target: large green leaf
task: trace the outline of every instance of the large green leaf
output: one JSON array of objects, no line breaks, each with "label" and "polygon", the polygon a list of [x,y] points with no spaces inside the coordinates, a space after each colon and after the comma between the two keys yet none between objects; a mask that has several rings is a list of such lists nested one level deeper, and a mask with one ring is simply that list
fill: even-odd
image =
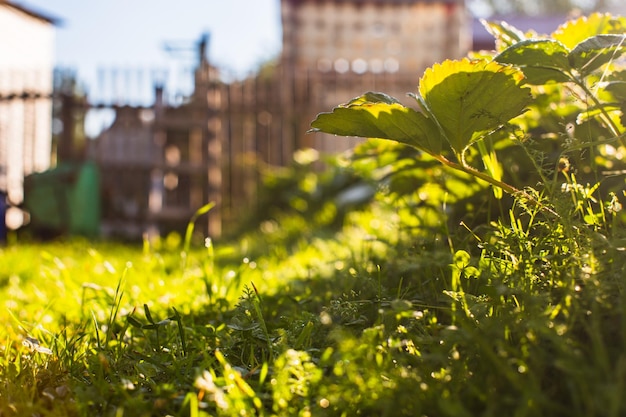
[{"label": "large green leaf", "polygon": [[573,49],[583,41],[591,37],[602,34],[622,34],[626,32],[626,17],[615,17],[609,14],[594,13],[588,16],[579,18],[568,22],[562,25],[552,34],[552,38],[560,42],[569,49]]},{"label": "large green leaf", "polygon": [[528,83],[536,85],[541,85],[551,81],[556,82],[568,82],[569,78],[566,73],[571,69],[568,57],[570,51],[561,43],[557,41],[546,39],[528,39],[515,44],[510,47],[494,58],[495,61],[506,64],[511,64],[521,68],[527,78]]},{"label": "large green leaf", "polygon": [[584,74],[588,74],[610,61],[619,58],[626,50],[626,35],[622,34],[618,35],[614,34],[598,35],[588,38],[580,43],[573,49],[569,55],[569,61],[572,67]]},{"label": "large green leaf", "polygon": [[423,107],[433,118],[457,155],[461,154],[465,148],[488,133],[505,125],[508,121],[522,113],[531,100],[530,89],[522,86],[524,75],[519,69],[492,61],[472,61],[464,59],[459,61],[448,60],[427,69],[420,81],[418,98]]},{"label": "large green leaf", "polygon": [[464,59],[459,61],[448,60],[427,69],[420,81],[418,100],[423,108],[424,114],[404,106],[395,99],[382,93],[368,93],[334,109],[331,113],[320,113],[312,123],[312,131],[320,131],[339,135],[389,139],[410,145],[434,155],[441,155],[444,138],[458,157],[472,143],[504,125],[522,113],[531,100],[530,90],[523,86],[524,74],[515,67],[484,60],[478,61]]},{"label": "large green leaf", "polygon": [[441,154],[443,141],[435,123],[423,114],[411,108],[404,106],[394,98],[382,93],[369,92],[333,109],[332,113],[322,113],[311,123],[312,131],[318,131],[343,136],[352,136],[372,138],[388,139],[410,145],[434,155]]}]

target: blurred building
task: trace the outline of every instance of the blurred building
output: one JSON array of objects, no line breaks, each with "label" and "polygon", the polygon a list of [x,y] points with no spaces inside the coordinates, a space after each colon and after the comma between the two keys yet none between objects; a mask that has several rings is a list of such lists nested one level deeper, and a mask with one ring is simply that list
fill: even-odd
[{"label": "blurred building", "polygon": [[[306,132],[309,123],[318,112],[325,111],[366,91],[380,91],[391,95],[408,104],[415,104],[406,98],[406,93],[415,91],[420,76],[426,68],[445,59],[459,58],[465,55],[471,46],[471,19],[462,0],[281,0],[283,34],[283,48],[281,57],[282,77],[285,83],[295,86],[288,99],[300,104],[293,108],[303,116],[298,131]],[[311,146],[322,151],[339,151],[351,147],[355,141],[341,140],[323,134],[300,135],[299,145]],[[308,89],[301,88],[306,82]]]},{"label": "blurred building", "polygon": [[10,203],[14,205],[20,204],[24,197],[23,183],[25,175],[47,169],[51,161],[51,128],[53,68],[54,32],[55,19],[19,5],[4,0],[0,1],[0,192],[7,195]]},{"label": "blurred building", "polygon": [[375,74],[400,72],[418,74],[434,62],[453,57],[459,57],[465,54],[470,44],[470,20],[462,0],[282,0],[281,6],[283,29],[283,63],[297,72],[315,69],[324,73],[333,71],[358,75],[370,72]]},{"label": "blurred building", "polygon": [[323,153],[333,153],[351,148],[358,139],[339,138],[319,133],[307,134],[314,116],[367,91],[383,91],[411,104],[405,93],[415,91],[420,76],[427,67],[443,59],[463,57],[471,46],[471,21],[461,0],[282,0],[283,48],[280,58],[262,67],[257,74],[243,80],[224,82],[208,61],[206,51],[208,38],[204,37],[196,45],[197,58],[195,67],[193,92],[177,103],[167,102],[167,85],[158,86],[155,103],[149,107],[120,102],[97,104],[115,111],[115,122],[94,141],[89,153],[100,168],[103,206],[102,229],[106,234],[136,237],[151,229],[161,234],[171,231],[183,232],[194,211],[208,202],[218,203],[198,230],[213,236],[232,230],[242,223],[242,219],[257,206],[263,173],[269,169],[292,164],[294,151],[309,147]]}]

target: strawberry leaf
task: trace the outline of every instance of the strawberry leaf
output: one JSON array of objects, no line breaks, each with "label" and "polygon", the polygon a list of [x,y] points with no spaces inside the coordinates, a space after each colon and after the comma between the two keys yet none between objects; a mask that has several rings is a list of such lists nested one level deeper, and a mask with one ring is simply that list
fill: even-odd
[{"label": "strawberry leaf", "polygon": [[435,123],[426,116],[409,107],[405,107],[394,98],[384,94],[369,92],[333,109],[332,113],[320,113],[311,125],[313,133],[317,131],[343,136],[352,136],[374,138],[389,139],[412,146],[431,154],[439,154],[442,150],[442,140]]},{"label": "strawberry leaf", "polygon": [[521,114],[531,100],[530,90],[522,85],[525,76],[519,69],[494,62],[464,59],[459,61],[448,60],[427,69],[420,82],[418,100],[435,121],[457,155],[472,143],[504,125],[513,118]]}]

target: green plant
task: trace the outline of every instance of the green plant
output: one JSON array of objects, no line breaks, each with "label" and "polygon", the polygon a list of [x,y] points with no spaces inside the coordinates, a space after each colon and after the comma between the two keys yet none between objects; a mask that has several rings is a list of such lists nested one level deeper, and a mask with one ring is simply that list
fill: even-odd
[{"label": "green plant", "polygon": [[[622,99],[623,73],[614,70],[615,62],[626,50],[623,19],[598,14],[563,26],[548,38],[531,38],[508,25],[492,23],[486,25],[497,38],[498,52],[495,56],[485,54],[458,61],[447,60],[428,69],[420,80],[418,92],[412,95],[419,106],[419,111],[403,105],[397,100],[382,93],[366,93],[335,109],[330,113],[322,113],[311,123],[312,131],[319,131],[338,135],[388,139],[412,146],[448,167],[468,174],[508,193],[538,205],[537,197],[502,180],[502,169],[498,161],[496,146],[508,146],[497,143],[504,141],[517,143],[524,139],[522,128],[529,126],[523,114],[530,106],[542,113],[548,108],[530,94],[538,91],[539,86],[549,90],[556,84],[564,84],[578,100],[577,118],[580,122],[593,121],[608,133],[608,139],[590,141],[578,147],[585,147],[621,141],[624,128],[618,123],[621,109],[617,103]],[[479,154],[482,168],[471,164],[473,154]],[[542,206],[547,211],[557,215],[550,207]]]},{"label": "green plant", "polygon": [[[624,328],[617,332],[612,321],[624,321],[623,262],[617,254],[624,247],[620,201],[625,182],[602,171],[622,167],[621,158],[610,158],[624,151],[624,78],[620,58],[626,50],[623,18],[597,14],[564,24],[549,37],[522,32],[503,22],[484,22],[497,39],[496,53],[483,52],[459,61],[447,61],[427,69],[414,96],[419,107],[416,111],[381,93],[367,93],[315,118],[311,130],[339,135],[386,139],[410,146],[418,151],[395,161],[388,158],[400,152],[364,156],[392,167],[406,178],[405,166],[414,171],[413,178],[420,179],[420,170],[433,168],[421,161],[432,160],[512,195],[512,205],[500,207],[500,214],[466,229],[470,237],[461,240],[459,231],[447,234],[451,269],[431,289],[431,300],[425,301],[432,321],[402,343],[417,355],[408,363],[433,370],[430,382],[422,379],[423,373],[406,371],[424,388],[419,394],[421,401],[445,415],[539,415],[566,415],[574,408],[583,410],[581,415],[604,415],[603,401],[613,415],[620,415],[626,407],[607,386],[624,386],[626,379],[622,371]],[[358,365],[341,370],[357,393],[367,389],[367,368]],[[353,408],[380,407],[383,403],[372,404],[352,391]],[[385,342],[391,329],[384,326],[378,340],[379,351],[393,352]],[[354,164],[363,164],[364,151],[379,145],[364,145],[355,155]],[[441,307],[436,292],[449,297],[449,309]],[[434,385],[445,405],[425,392]],[[413,181],[415,195],[430,180]],[[595,363],[592,368],[576,366],[583,359]],[[521,175],[512,168],[531,170],[534,175]],[[403,402],[394,390],[391,402]],[[581,178],[596,180],[593,184],[581,182]],[[376,413],[389,413],[389,409],[376,409]],[[448,348],[448,361],[441,358]],[[467,387],[459,390],[459,380]],[[494,188],[496,200],[502,197]],[[441,347],[431,342],[438,339]]]}]

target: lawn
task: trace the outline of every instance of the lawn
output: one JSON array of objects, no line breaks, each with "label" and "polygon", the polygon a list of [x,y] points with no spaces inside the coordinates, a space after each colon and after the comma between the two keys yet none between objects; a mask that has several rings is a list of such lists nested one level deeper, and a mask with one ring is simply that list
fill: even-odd
[{"label": "lawn", "polygon": [[[227,242],[194,240],[187,251],[180,235],[138,245],[127,245],[76,239],[46,243],[17,242],[0,250],[1,313],[0,412],[2,416],[40,415],[45,416],[92,415],[119,416],[178,415],[419,415],[622,415],[626,408],[623,395],[626,378],[623,246],[576,219],[554,221],[539,209],[513,207],[510,218],[470,231],[467,222],[407,198],[401,200],[389,191],[380,192],[367,203],[342,215],[342,227],[335,226],[338,213],[326,204],[304,212],[284,210],[273,220],[262,220],[258,228]],[[323,189],[329,181],[320,176],[316,189]],[[314,198],[302,191],[297,204]],[[364,148],[388,145],[376,140]],[[436,207],[435,187],[428,185]]]}]

